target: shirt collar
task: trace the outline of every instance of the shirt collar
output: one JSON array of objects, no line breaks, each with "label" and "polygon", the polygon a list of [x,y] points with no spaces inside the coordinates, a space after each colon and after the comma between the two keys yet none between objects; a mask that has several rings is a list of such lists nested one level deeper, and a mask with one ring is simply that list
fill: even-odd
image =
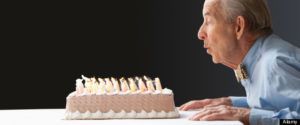
[{"label": "shirt collar", "polygon": [[249,50],[245,57],[244,58],[241,64],[245,66],[248,77],[249,78],[251,78],[254,65],[255,63],[256,65],[256,63],[259,58],[261,54],[261,47],[263,43],[264,39],[265,41],[266,36],[262,36],[257,39]]}]

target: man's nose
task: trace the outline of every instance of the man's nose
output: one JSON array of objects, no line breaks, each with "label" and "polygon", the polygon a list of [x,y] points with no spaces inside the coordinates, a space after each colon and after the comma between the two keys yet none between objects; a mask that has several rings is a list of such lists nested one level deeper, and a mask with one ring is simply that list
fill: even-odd
[{"label": "man's nose", "polygon": [[203,40],[204,40],[208,37],[207,36],[203,29],[203,26],[201,26],[198,32],[198,39]]}]

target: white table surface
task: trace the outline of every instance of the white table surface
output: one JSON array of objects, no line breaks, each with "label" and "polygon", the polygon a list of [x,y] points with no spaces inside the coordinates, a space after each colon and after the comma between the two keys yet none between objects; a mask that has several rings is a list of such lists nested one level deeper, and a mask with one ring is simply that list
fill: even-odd
[{"label": "white table surface", "polygon": [[64,120],[64,115],[65,109],[26,109],[24,110],[0,110],[0,124],[3,125],[243,125],[241,122],[237,121],[192,121],[188,120],[188,116],[189,117],[196,113],[198,111],[180,111],[180,118],[176,119],[129,119],[99,120]]}]

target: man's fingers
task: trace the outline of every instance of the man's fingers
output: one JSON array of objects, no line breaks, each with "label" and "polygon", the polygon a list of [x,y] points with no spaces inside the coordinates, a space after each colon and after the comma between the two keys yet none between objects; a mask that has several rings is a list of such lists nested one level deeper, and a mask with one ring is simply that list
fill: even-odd
[{"label": "man's fingers", "polygon": [[223,113],[217,112],[218,113],[213,113],[202,117],[198,120],[212,121],[210,120],[228,120],[229,117],[231,117]]},{"label": "man's fingers", "polygon": [[182,110],[185,105],[186,104],[184,104],[180,106],[179,109],[180,110]]},{"label": "man's fingers", "polygon": [[204,99],[202,100],[197,100],[191,101],[180,106],[179,109],[180,110],[186,111],[187,110],[194,109],[203,108],[203,106],[209,105],[213,102],[212,101],[211,99]]},{"label": "man's fingers", "polygon": [[202,112],[200,112],[196,114],[189,118],[189,120],[198,120],[205,114]]},{"label": "man's fingers", "polygon": [[222,106],[208,106],[201,109],[197,114],[190,118],[190,120],[202,120],[211,119],[213,120],[214,118],[218,118],[222,119],[224,117],[222,117],[225,113],[224,109],[225,110],[227,110],[224,105],[220,105]]},{"label": "man's fingers", "polygon": [[199,111],[199,113],[198,113],[189,119],[192,120],[208,121],[215,120],[238,120],[243,122],[244,123],[249,123],[249,115],[250,109],[242,108],[237,108],[225,105],[219,105],[221,106],[210,107],[208,106]]},{"label": "man's fingers", "polygon": [[192,109],[196,108],[195,107],[195,105],[194,104],[190,104],[188,105],[182,106],[184,107],[180,110],[186,111]]},{"label": "man's fingers", "polygon": [[182,104],[179,108],[179,110],[184,110],[182,109],[188,105],[188,103],[191,103],[189,102]]},{"label": "man's fingers", "polygon": [[202,109],[201,111],[190,118],[190,120],[199,120],[203,117],[210,114],[211,114],[219,111],[215,110],[212,110]]},{"label": "man's fingers", "polygon": [[186,103],[182,104],[179,108],[179,110],[181,110],[188,104]]},{"label": "man's fingers", "polygon": [[191,101],[189,102],[188,102],[184,104],[181,106],[180,106],[179,110],[187,111],[187,110],[196,108],[197,106],[196,102],[197,103],[196,101]]},{"label": "man's fingers", "polygon": [[185,106],[186,105],[183,105],[179,107],[179,110],[183,110]]},{"label": "man's fingers", "polygon": [[230,99],[224,98],[218,98],[216,99],[209,99],[197,100],[191,101],[180,106],[179,109],[180,110],[184,110],[184,111],[192,109],[196,109],[206,107],[213,107],[221,105],[228,105],[229,107],[228,100],[230,101]]},{"label": "man's fingers", "polygon": [[205,106],[202,108],[207,108],[220,106],[215,104],[214,104],[210,104]]},{"label": "man's fingers", "polygon": [[202,108],[206,109],[210,109],[221,110],[219,111],[225,110],[231,107],[231,106],[224,105],[220,105],[210,104],[212,105],[207,105]]},{"label": "man's fingers", "polygon": [[222,113],[223,112],[213,111],[208,111],[205,113],[201,113],[196,115],[189,119],[192,120],[201,120],[205,121],[218,120],[230,120],[234,119],[228,114]]}]

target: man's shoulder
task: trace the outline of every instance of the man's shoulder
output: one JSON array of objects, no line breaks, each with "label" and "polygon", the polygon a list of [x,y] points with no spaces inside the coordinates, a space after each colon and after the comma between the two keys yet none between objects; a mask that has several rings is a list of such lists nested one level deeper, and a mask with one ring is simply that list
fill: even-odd
[{"label": "man's shoulder", "polygon": [[284,68],[283,64],[284,65],[288,65],[300,68],[300,49],[286,41],[282,39],[275,35],[271,35],[267,37],[266,37],[262,44],[261,49],[261,61],[263,62],[262,65],[270,70],[276,70],[279,68]]},{"label": "man's shoulder", "polygon": [[261,50],[262,54],[268,54],[283,55],[298,54],[300,53],[300,49],[296,46],[293,45],[286,41],[282,39],[278,36],[274,34],[272,34],[270,35],[264,39],[261,45]]}]

